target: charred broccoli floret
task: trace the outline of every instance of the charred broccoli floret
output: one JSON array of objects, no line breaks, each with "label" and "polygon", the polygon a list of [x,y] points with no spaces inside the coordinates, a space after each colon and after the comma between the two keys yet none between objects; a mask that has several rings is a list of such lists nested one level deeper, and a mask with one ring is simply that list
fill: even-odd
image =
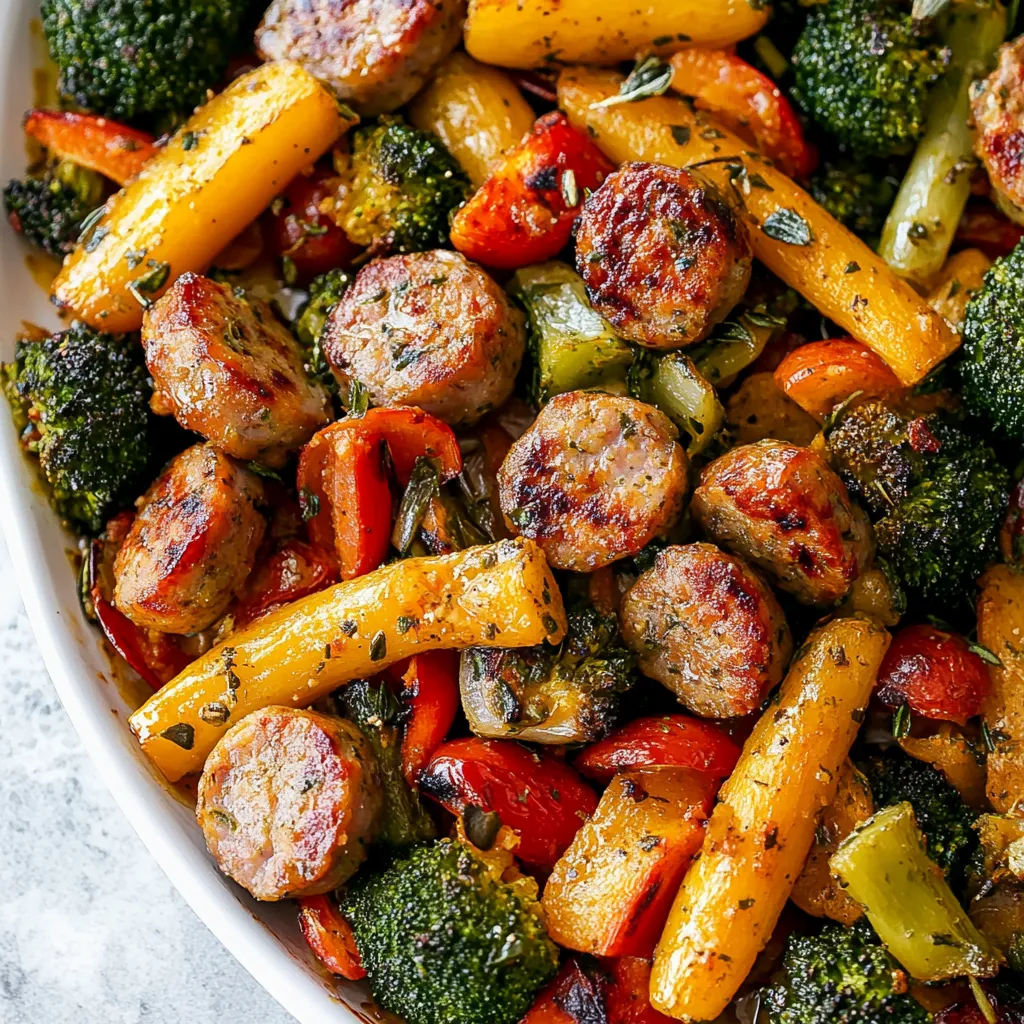
[{"label": "charred broccoli floret", "polygon": [[829,923],[816,935],[793,934],[788,938],[779,979],[764,991],[762,1003],[772,1024],[875,1024],[883,1020],[892,1024],[925,1024],[932,1018],[906,991],[906,976],[880,943],[869,925],[863,920],[850,927]]},{"label": "charred broccoli floret", "polygon": [[329,315],[340,300],[352,282],[352,275],[338,267],[314,278],[309,287],[309,299],[301,308],[293,326],[294,331],[299,341],[307,348],[315,350],[321,333]]},{"label": "charred broccoli floret", "polygon": [[898,179],[877,172],[852,161],[824,161],[811,179],[808,188],[813,198],[839,221],[859,236],[873,242],[880,236],[885,220],[894,201],[899,183]]},{"label": "charred broccoli floret", "polygon": [[387,116],[356,130],[353,136],[350,163],[347,174],[350,188],[343,207],[342,225],[349,238],[357,244],[370,247],[374,254],[413,252],[448,246],[450,217],[469,194],[469,181],[459,165],[436,136],[412,127],[396,116]]},{"label": "charred broccoli floret", "polygon": [[622,642],[615,615],[603,615],[590,605],[579,602],[569,608],[567,636],[556,649],[546,644],[527,649],[473,648],[462,653],[460,682],[464,709],[474,732],[486,737],[513,737],[527,741],[547,743],[591,742],[605,734],[614,722],[621,696],[634,684],[634,656]]},{"label": "charred broccoli floret", "polygon": [[958,601],[969,595],[978,575],[996,555],[999,528],[1006,509],[1009,475],[990,447],[978,441],[944,414],[915,415],[910,411],[892,407],[879,400],[869,400],[844,410],[827,433],[830,457],[841,478],[874,517],[879,550],[900,583],[913,594],[928,599]]},{"label": "charred broccoli floret", "polygon": [[207,89],[220,81],[238,39],[242,20],[251,5],[248,0],[69,0],[42,0],[41,12],[50,54],[59,71],[58,89],[68,102],[101,114],[144,123],[191,113],[192,109],[205,101]]},{"label": "charred broccoli floret", "polygon": [[103,183],[99,175],[66,161],[57,166],[54,172],[45,176],[11,180],[3,191],[4,206],[10,226],[29,242],[60,259],[74,248],[83,223],[102,203]]},{"label": "charred broccoli floret", "polygon": [[403,776],[402,759],[401,705],[385,683],[366,680],[356,680],[343,687],[336,698],[340,713],[353,721],[365,735],[374,751],[380,770],[384,800],[377,840],[387,846],[404,847],[435,837],[436,829],[432,819]]},{"label": "charred broccoli floret", "polygon": [[1024,440],[1024,244],[1018,244],[1010,254],[997,260],[985,276],[984,285],[967,304],[963,329],[963,357],[960,363],[964,401],[972,412],[988,421],[1000,431],[1017,440]]},{"label": "charred broccoli floret", "polygon": [[869,759],[859,766],[869,781],[875,806],[879,809],[906,801],[912,805],[917,823],[926,839],[928,856],[949,876],[958,880],[978,846],[978,838],[973,826],[978,816],[976,812],[967,807],[957,791],[935,767],[904,754],[898,747],[890,747],[884,753]]},{"label": "charred broccoli floret", "polygon": [[375,999],[385,1009],[402,1016],[410,1024],[514,1024],[526,1012],[538,990],[556,973],[558,950],[546,933],[533,898],[500,880],[492,867],[459,841],[444,839],[415,849],[375,873],[363,869],[341,898],[341,909],[351,923],[362,962]]},{"label": "charred broccoli floret", "polygon": [[91,534],[99,531],[116,502],[136,496],[133,489],[150,462],[149,401],[151,390],[139,343],[134,338],[100,333],[78,321],[66,330],[44,339],[17,342],[14,363],[0,365],[3,386],[22,434],[24,448],[38,456],[41,469],[51,487],[54,507],[62,517]]},{"label": "charred broccoli floret", "polygon": [[922,38],[909,10],[889,0],[829,0],[810,14],[792,54],[795,80],[794,94],[809,115],[854,154],[877,157],[909,152],[924,132],[930,85],[941,76],[949,56]]}]

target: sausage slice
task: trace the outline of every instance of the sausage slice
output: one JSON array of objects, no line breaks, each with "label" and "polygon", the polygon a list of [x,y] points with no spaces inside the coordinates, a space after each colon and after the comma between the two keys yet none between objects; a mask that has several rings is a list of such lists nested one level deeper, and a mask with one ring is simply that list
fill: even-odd
[{"label": "sausage slice", "polygon": [[222,871],[248,890],[256,899],[270,901],[329,892],[348,879],[362,862],[375,831],[382,800],[378,768],[369,745],[356,726],[343,719],[311,711],[272,706],[249,714],[225,733],[208,757],[199,783],[196,814],[209,850]]},{"label": "sausage slice", "polygon": [[588,572],[636,553],[679,516],[687,490],[687,460],[673,424],[662,412],[634,399],[580,390],[556,396],[544,407],[533,424],[512,446],[498,473],[501,512],[511,530],[538,542],[552,567]]},{"label": "sausage slice", "polygon": [[761,576],[739,559],[706,542],[668,547],[659,553],[653,566],[641,575],[626,594],[619,614],[623,639],[637,655],[641,670],[673,691],[686,707],[705,717],[729,717],[745,715],[761,706],[769,690],[780,681],[792,651],[792,638],[780,604]]}]

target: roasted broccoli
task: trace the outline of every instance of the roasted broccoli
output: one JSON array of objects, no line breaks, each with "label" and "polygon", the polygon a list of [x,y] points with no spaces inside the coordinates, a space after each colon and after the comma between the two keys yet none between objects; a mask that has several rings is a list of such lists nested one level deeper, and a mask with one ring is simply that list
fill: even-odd
[{"label": "roasted broccoli", "polygon": [[872,514],[880,552],[901,584],[918,597],[956,602],[971,594],[975,579],[997,552],[998,531],[1007,506],[1009,475],[991,448],[973,437],[944,414],[915,415],[911,410],[892,407],[879,400],[868,400],[843,409],[826,433],[831,461],[848,487]]},{"label": "roasted broccoli", "polygon": [[463,706],[473,732],[486,737],[510,737],[539,743],[567,743],[590,742],[603,736],[613,723],[621,697],[634,683],[634,658],[620,638],[615,615],[604,616],[590,604],[578,602],[569,608],[567,636],[556,649],[546,644],[527,649],[471,648],[462,654],[460,677]]},{"label": "roasted broccoli", "polygon": [[458,840],[442,839],[398,857],[378,873],[366,870],[357,875],[341,898],[341,909],[352,925],[358,950],[374,996],[381,1007],[401,1016],[410,1024],[514,1024],[526,1012],[540,987],[554,975],[558,961],[558,950],[548,937],[531,895],[501,881],[494,868]]},{"label": "roasted broccoli", "polygon": [[398,700],[391,692],[386,683],[357,679],[338,691],[336,700],[341,714],[355,722],[367,738],[376,756],[380,771],[384,796],[384,803],[377,840],[387,846],[404,847],[432,838],[437,834],[434,822],[403,776],[400,720],[402,708]]},{"label": "roasted broccoli", "polygon": [[60,259],[73,249],[84,222],[101,204],[103,197],[103,182],[100,176],[65,160],[45,176],[11,180],[3,191],[4,206],[10,226],[30,243]]},{"label": "roasted broccoli", "polygon": [[141,348],[135,338],[100,333],[77,321],[66,330],[44,339],[17,342],[14,363],[0,365],[4,390],[11,404],[25,449],[37,455],[42,470],[51,487],[53,505],[62,517],[91,534],[99,531],[116,502],[135,497],[134,489],[150,461],[149,400],[151,392]]},{"label": "roasted broccoli", "polygon": [[306,350],[309,372],[324,384],[332,394],[336,392],[337,385],[321,345],[321,335],[328,317],[352,282],[352,275],[340,268],[335,268],[314,278],[309,287],[309,298],[298,311],[298,315],[292,324],[293,333]]},{"label": "roasted broccoli", "polygon": [[101,114],[150,125],[186,114],[205,101],[207,89],[220,81],[239,36],[241,24],[251,4],[243,0],[42,0],[41,12],[50,54],[59,71],[58,89],[67,102]]},{"label": "roasted broccoli", "polygon": [[1024,244],[1018,244],[1010,254],[997,260],[985,277],[983,286],[967,304],[962,332],[963,337],[962,358],[960,365],[964,400],[970,411],[990,422],[998,430],[1019,441],[1024,439],[1024,303]]},{"label": "roasted broccoli", "polygon": [[349,186],[342,213],[342,225],[349,238],[357,244],[369,247],[374,255],[411,252],[449,246],[449,218],[469,194],[469,180],[437,136],[412,127],[396,116],[388,116],[355,130],[350,161],[345,173]]},{"label": "roasted broccoli", "polygon": [[909,10],[890,0],[829,0],[810,14],[792,54],[795,81],[794,94],[809,116],[857,156],[880,157],[909,152],[924,132],[930,85],[941,76],[949,55],[922,38]]},{"label": "roasted broccoli", "polygon": [[833,923],[826,924],[817,935],[791,934],[787,942],[779,978],[762,993],[762,1005],[771,1024],[875,1024],[883,1020],[892,1024],[925,1024],[932,1018],[906,991],[906,976],[882,946],[865,920],[849,928]]},{"label": "roasted broccoli", "polygon": [[811,178],[808,189],[814,199],[839,221],[860,237],[874,243],[880,235],[886,218],[895,198],[899,183],[897,178],[887,175],[880,175],[874,170],[850,160],[824,161]]},{"label": "roasted broccoli", "polygon": [[875,805],[878,809],[906,801],[912,805],[917,823],[926,839],[929,857],[957,882],[978,846],[978,838],[973,826],[978,816],[976,812],[967,807],[957,791],[935,767],[906,755],[897,747],[890,747],[882,754],[873,757],[858,765],[869,781]]}]

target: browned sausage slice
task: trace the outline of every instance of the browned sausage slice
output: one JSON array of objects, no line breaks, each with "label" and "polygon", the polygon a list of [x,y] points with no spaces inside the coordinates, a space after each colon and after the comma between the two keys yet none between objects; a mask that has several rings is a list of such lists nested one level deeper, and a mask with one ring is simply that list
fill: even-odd
[{"label": "browned sausage slice", "polygon": [[782,609],[764,580],[745,563],[708,543],[668,547],[659,553],[653,566],[641,575],[626,594],[619,614],[623,637],[637,655],[641,670],[673,691],[686,707],[705,717],[730,717],[748,714],[760,706],[770,689],[780,681],[792,651],[792,640]]},{"label": "browned sausage slice", "polygon": [[350,104],[364,117],[391,112],[408,102],[430,78],[443,59],[460,41],[467,0],[272,0],[255,35],[256,48],[264,60],[293,59],[333,88],[338,98]]},{"label": "browned sausage slice", "polygon": [[328,892],[347,880],[365,858],[366,849],[373,838],[381,804],[381,783],[372,751],[357,727],[343,719],[310,711],[272,706],[249,714],[225,733],[207,759],[198,789],[196,814],[208,847],[221,870],[261,900],[277,900]]},{"label": "browned sausage slice", "polygon": [[588,572],[636,553],[679,516],[687,490],[687,461],[673,424],[660,411],[634,399],[581,390],[557,396],[543,408],[533,425],[513,444],[499,472],[500,504],[510,529],[539,543],[552,567]]},{"label": "browned sausage slice", "polygon": [[851,501],[841,480],[813,450],[780,441],[768,439],[729,451],[705,468],[691,504],[694,517],[712,539],[763,570],[770,579],[805,604],[825,604],[840,600],[874,555],[874,537],[865,513]]},{"label": "browned sausage slice", "polygon": [[351,287],[330,314],[322,338],[323,348],[344,395],[354,379],[364,384],[376,405],[416,405],[451,424],[468,425],[505,401],[511,393],[525,346],[524,316],[512,306],[502,289],[480,268],[455,252],[439,250],[397,256],[372,262],[360,271]]},{"label": "browned sausage slice", "polygon": [[593,305],[628,339],[652,348],[678,348],[699,341],[726,316],[745,291],[751,274],[751,244],[746,230],[714,185],[688,170],[632,161],[613,172],[585,202],[577,226],[576,263]]},{"label": "browned sausage slice", "polygon": [[300,348],[266,303],[199,274],[186,273],[144,314],[142,332],[147,364],[154,381],[154,411],[172,413],[183,426],[206,437],[230,455],[278,467],[328,420],[328,397],[322,386],[308,377]]},{"label": "browned sausage slice", "polygon": [[199,444],[176,456],[143,497],[141,507],[114,562],[115,606],[137,625],[165,632],[190,633],[206,628],[219,618],[249,573],[267,525],[259,507],[264,497],[260,478],[210,445]]}]

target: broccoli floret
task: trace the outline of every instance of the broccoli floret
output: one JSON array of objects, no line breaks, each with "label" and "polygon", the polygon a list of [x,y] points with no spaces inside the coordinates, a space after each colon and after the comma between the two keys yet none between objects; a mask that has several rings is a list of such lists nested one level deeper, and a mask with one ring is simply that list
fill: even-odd
[{"label": "broccoli floret", "polygon": [[365,679],[351,682],[339,691],[336,699],[341,714],[353,720],[367,738],[374,751],[380,770],[384,795],[384,803],[377,840],[387,846],[404,847],[432,838],[437,834],[434,822],[403,776],[402,761],[401,705],[384,682],[373,682]]},{"label": "broccoli floret", "polygon": [[546,644],[524,649],[472,648],[463,653],[460,675],[464,708],[474,733],[490,737],[510,737],[537,742],[590,742],[604,735],[614,722],[622,695],[634,684],[634,656],[621,640],[615,615],[604,616],[588,603],[577,602],[569,608],[567,636],[556,649]]},{"label": "broccoli floret", "polygon": [[925,1024],[932,1018],[910,995],[906,994],[906,976],[880,943],[869,925],[863,919],[850,928],[829,922],[817,935],[791,934],[787,941],[780,975],[774,984],[763,991],[762,1003],[772,1024],[878,1024],[883,1021],[893,1024]]},{"label": "broccoli floret", "polygon": [[50,54],[59,71],[58,89],[67,102],[109,116],[151,124],[161,119],[184,115],[205,101],[207,90],[221,79],[238,38],[242,21],[250,4],[247,0],[42,0],[41,11]]},{"label": "broccoli floret", "polygon": [[353,927],[357,947],[375,999],[385,1009],[402,1016],[410,1024],[515,1024],[528,1009],[536,993],[556,972],[559,952],[546,933],[534,900],[499,879],[489,865],[459,841],[443,839],[399,857],[378,873],[360,872],[341,899],[342,910]]},{"label": "broccoli floret", "polygon": [[969,595],[978,575],[997,554],[998,531],[1007,506],[1009,475],[993,452],[940,412],[920,416],[873,399],[843,410],[827,432],[830,457],[841,478],[872,515],[880,551],[899,582],[912,593],[927,599],[958,601]]},{"label": "broccoli floret", "polygon": [[954,880],[959,881],[967,864],[978,848],[978,836],[973,826],[979,814],[966,806],[957,791],[935,767],[909,756],[897,747],[890,747],[882,754],[872,757],[859,766],[869,781],[875,806],[879,809],[906,801],[912,805],[918,825],[926,838],[928,855]]},{"label": "broccoli floret", "polygon": [[879,157],[909,152],[924,132],[930,85],[942,74],[949,55],[921,38],[910,11],[888,0],[830,0],[810,15],[792,53],[795,81],[794,94],[808,114],[851,151],[859,155]]},{"label": "broccoli floret", "polygon": [[74,248],[83,223],[102,203],[103,183],[99,175],[66,161],[46,176],[11,180],[3,191],[4,205],[10,226],[27,241],[60,259]]},{"label": "broccoli floret", "polygon": [[307,351],[309,372],[326,386],[332,394],[336,393],[337,384],[321,344],[321,336],[328,317],[353,281],[352,275],[340,268],[335,268],[314,278],[309,287],[309,298],[300,309],[292,325],[293,332]]},{"label": "broccoli floret", "polygon": [[887,175],[883,175],[851,161],[825,161],[810,179],[809,190],[814,199],[839,221],[860,237],[873,241],[879,237],[896,195],[899,180]]},{"label": "broccoli floret", "polygon": [[1019,243],[1011,253],[997,260],[985,277],[983,286],[967,304],[962,332],[963,338],[961,370],[964,401],[970,411],[987,420],[1000,431],[1017,440],[1024,440],[1024,243]]},{"label": "broccoli floret", "polygon": [[51,487],[53,505],[63,518],[92,534],[99,531],[116,502],[130,498],[150,460],[149,415],[151,388],[137,339],[100,333],[78,321],[66,330],[42,340],[17,342],[13,364],[0,364],[3,386],[22,434],[23,445],[39,457],[40,466]]},{"label": "broccoli floret", "polygon": [[450,217],[470,192],[469,181],[459,165],[436,136],[412,127],[396,116],[388,116],[355,130],[352,142],[352,152],[348,169],[349,189],[343,208],[342,225],[349,238],[357,244],[370,247],[375,256],[390,252],[406,253],[448,246]]}]

